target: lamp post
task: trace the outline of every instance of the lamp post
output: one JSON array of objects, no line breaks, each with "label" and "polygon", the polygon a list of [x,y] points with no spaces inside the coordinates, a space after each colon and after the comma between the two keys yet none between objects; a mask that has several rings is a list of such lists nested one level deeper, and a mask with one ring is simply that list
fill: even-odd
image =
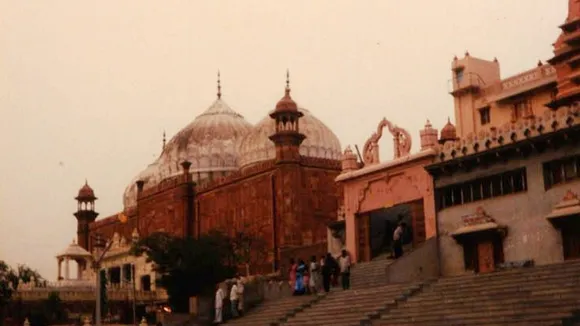
[{"label": "lamp post", "polygon": [[[103,259],[105,255],[111,247],[113,242],[109,240],[99,257],[93,261],[93,267],[95,271],[96,275],[96,295],[95,322],[95,326],[101,326],[101,286],[101,275],[100,266]],[[96,238],[100,241],[100,236]]]}]

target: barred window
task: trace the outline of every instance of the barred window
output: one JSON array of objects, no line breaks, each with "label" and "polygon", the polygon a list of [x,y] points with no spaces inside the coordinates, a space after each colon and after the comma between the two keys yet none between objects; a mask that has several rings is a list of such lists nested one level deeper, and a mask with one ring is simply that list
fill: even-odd
[{"label": "barred window", "polygon": [[543,164],[543,169],[545,189],[549,189],[554,186],[576,179],[580,178],[580,156],[574,156],[547,162]]},{"label": "barred window", "polygon": [[465,182],[444,187],[438,190],[438,199],[441,209],[448,207],[460,205],[481,200],[527,191],[527,179],[525,167],[519,169],[510,171]]}]

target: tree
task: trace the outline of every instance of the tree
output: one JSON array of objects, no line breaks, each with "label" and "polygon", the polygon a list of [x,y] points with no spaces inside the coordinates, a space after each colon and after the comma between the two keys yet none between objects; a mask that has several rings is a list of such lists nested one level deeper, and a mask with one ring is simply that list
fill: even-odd
[{"label": "tree", "polygon": [[[252,254],[254,254],[255,260],[254,262],[259,261],[265,260],[267,258],[267,247],[266,243],[263,238],[256,237],[242,231],[237,231],[234,235],[231,241],[236,258],[236,262],[245,266],[246,271],[246,275],[250,275],[250,264],[252,261]],[[265,255],[266,257],[261,257]]]},{"label": "tree", "polygon": [[5,318],[4,317],[5,310],[7,306],[11,299],[13,293],[13,289],[17,286],[18,282],[18,278],[16,274],[12,268],[8,264],[1,260],[0,261],[0,325],[2,325]]},{"label": "tree", "polygon": [[22,264],[24,265],[18,265],[17,270],[17,274],[19,279],[23,279],[21,280],[25,283],[26,283],[30,282],[34,277],[36,287],[40,285],[44,279],[43,278],[38,271],[34,270],[26,265]]},{"label": "tree", "polygon": [[198,295],[212,293],[216,284],[235,275],[236,265],[236,257],[230,239],[221,233],[217,232],[211,232],[196,239],[175,237],[165,233],[156,232],[134,244],[133,254],[137,256],[145,254],[148,260],[154,263],[156,271],[160,277],[158,284],[166,289],[169,296],[169,304],[174,312],[188,312],[189,306],[189,298]]}]

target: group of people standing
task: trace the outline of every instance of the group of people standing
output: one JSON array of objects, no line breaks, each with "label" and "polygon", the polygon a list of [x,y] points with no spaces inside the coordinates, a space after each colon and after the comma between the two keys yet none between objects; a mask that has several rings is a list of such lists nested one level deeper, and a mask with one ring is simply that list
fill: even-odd
[{"label": "group of people standing", "polygon": [[336,259],[329,253],[320,257],[317,262],[316,256],[312,256],[308,265],[302,260],[290,259],[289,280],[294,295],[301,295],[320,292],[318,291],[323,290],[329,293],[331,285],[337,286],[340,277],[343,290],[350,289],[350,274],[351,260],[346,250],[343,250],[340,256]]},{"label": "group of people standing", "polygon": [[[229,293],[230,307],[232,318],[236,318],[243,314],[244,308],[244,285],[240,277],[236,277],[232,286]],[[219,324],[223,322],[223,312],[224,301],[227,299],[221,285],[218,284],[215,295],[215,313],[214,324]]]}]

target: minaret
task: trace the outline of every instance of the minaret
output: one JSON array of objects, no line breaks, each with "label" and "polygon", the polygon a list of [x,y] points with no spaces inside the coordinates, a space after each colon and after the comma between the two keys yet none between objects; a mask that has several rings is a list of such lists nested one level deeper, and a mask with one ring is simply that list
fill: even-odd
[{"label": "minaret", "polygon": [[85,180],[85,185],[80,189],[76,198],[78,205],[77,212],[73,214],[77,219],[77,241],[78,245],[89,251],[89,239],[90,235],[89,228],[90,223],[94,221],[99,214],[95,211],[95,201],[98,197],[95,197],[93,189],[88,184]]},{"label": "minaret", "polygon": [[285,94],[283,98],[277,103],[274,111],[270,113],[270,117],[275,120],[275,133],[268,138],[274,143],[276,148],[276,162],[281,163],[300,162],[300,157],[299,148],[306,136],[299,131],[299,120],[304,114],[298,110],[296,102],[291,98],[290,93],[289,72],[287,72]]}]

